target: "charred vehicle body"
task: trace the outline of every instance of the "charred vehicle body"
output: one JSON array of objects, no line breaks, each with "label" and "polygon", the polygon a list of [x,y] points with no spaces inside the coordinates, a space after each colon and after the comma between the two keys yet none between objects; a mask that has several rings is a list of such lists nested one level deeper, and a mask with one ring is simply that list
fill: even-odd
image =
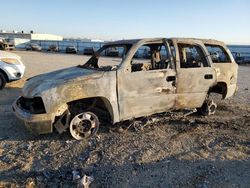
[{"label": "charred vehicle body", "polygon": [[[164,38],[155,38],[152,39],[124,40],[107,43],[93,55],[85,64],[33,77],[25,85],[22,91],[22,95],[13,103],[13,110],[17,116],[25,122],[27,128],[39,134],[52,133],[55,129],[60,133],[68,129],[74,138],[80,140],[94,135],[98,130],[100,122],[104,121],[108,121],[114,124],[118,122],[135,118],[176,109],[188,109],[197,108],[203,115],[214,114],[217,105],[209,98],[209,94],[214,92],[221,94],[223,99],[233,96],[237,89],[237,73],[238,67],[234,60],[232,55],[223,42],[212,40],[177,38],[166,39]],[[117,51],[117,57],[108,57],[106,53],[115,48]]]}]

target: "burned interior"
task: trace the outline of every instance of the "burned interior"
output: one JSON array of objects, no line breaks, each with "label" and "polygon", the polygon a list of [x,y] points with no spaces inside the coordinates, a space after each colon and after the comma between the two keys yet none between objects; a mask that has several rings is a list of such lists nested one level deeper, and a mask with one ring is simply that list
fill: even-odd
[{"label": "burned interior", "polygon": [[202,51],[201,47],[197,46],[199,45],[189,44],[180,44],[182,43],[178,44],[178,48],[180,56],[180,64],[181,68],[183,68],[208,67],[208,63],[203,52]]},{"label": "burned interior", "polygon": [[167,43],[149,43],[151,44],[146,44],[140,47],[136,52],[132,59],[131,63],[132,67],[131,66],[132,72],[140,71],[144,71],[162,69],[170,69],[174,68],[174,64],[171,60],[170,52],[169,51],[169,47],[165,44]]}]

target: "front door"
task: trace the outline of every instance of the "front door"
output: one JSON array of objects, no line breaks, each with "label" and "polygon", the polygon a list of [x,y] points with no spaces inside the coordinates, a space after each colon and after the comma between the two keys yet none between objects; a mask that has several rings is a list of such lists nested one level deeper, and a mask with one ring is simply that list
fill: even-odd
[{"label": "front door", "polygon": [[131,61],[130,69],[117,72],[118,81],[118,98],[120,114],[120,119],[125,120],[138,117],[166,111],[174,107],[175,101],[176,85],[175,87],[176,75],[176,71],[169,57],[169,52],[167,47],[165,43],[151,43],[142,46],[138,49]]}]

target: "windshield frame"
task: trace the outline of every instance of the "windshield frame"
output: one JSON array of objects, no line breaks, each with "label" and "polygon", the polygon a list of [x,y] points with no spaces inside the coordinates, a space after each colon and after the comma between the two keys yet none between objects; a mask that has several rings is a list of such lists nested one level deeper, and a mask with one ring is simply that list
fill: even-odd
[{"label": "windshield frame", "polygon": [[119,44],[106,44],[101,47],[101,48],[96,51],[94,51],[93,55],[89,58],[87,62],[81,65],[80,66],[80,67],[89,69],[93,69],[99,71],[104,71],[99,67],[98,62],[99,58],[102,57],[109,57],[107,56],[101,56],[100,54],[104,51],[109,48],[116,48],[123,47],[124,49],[122,56],[120,57],[121,59],[121,61],[117,67],[116,71],[117,70],[121,67],[121,65],[125,59],[132,46],[132,44],[121,43]]}]

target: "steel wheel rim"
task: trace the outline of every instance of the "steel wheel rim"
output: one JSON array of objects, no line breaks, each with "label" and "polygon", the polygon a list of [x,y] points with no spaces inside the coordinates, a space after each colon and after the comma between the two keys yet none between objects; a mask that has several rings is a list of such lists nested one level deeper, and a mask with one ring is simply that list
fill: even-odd
[{"label": "steel wheel rim", "polygon": [[212,103],[208,106],[209,110],[209,112],[212,116],[214,114],[217,107],[217,106],[214,102],[210,102]]},{"label": "steel wheel rim", "polygon": [[80,140],[88,138],[92,136],[97,132],[99,125],[97,117],[92,113],[90,112],[85,112],[77,115],[71,120],[70,125],[70,132],[73,137],[78,140]]}]

